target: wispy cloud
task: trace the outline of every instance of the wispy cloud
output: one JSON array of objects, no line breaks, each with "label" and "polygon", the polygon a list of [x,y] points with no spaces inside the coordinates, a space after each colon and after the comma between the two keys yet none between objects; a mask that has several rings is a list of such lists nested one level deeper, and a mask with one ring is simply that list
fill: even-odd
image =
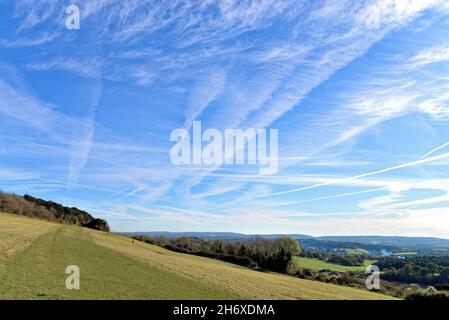
[{"label": "wispy cloud", "polygon": [[68,57],[61,57],[45,61],[46,62],[34,62],[26,64],[26,68],[30,70],[40,71],[55,70],[62,70],[76,73],[82,75],[94,77],[100,77],[103,63],[100,59],[96,58],[90,58],[86,59],[82,58],[77,58],[66,56]]},{"label": "wispy cloud", "polygon": [[[354,222],[362,231],[376,231],[368,223],[376,223],[390,230],[395,221],[401,221],[403,233],[417,233],[421,213],[439,218],[446,199],[444,160],[449,159],[446,149],[449,94],[447,31],[448,4],[442,0],[285,1],[261,0],[248,2],[232,1],[171,2],[102,0],[80,3],[81,29],[68,31],[65,26],[65,1],[24,0],[4,7],[11,13],[5,29],[0,30],[0,46],[5,53],[4,60],[22,73],[16,80],[6,72],[0,76],[0,123],[2,168],[14,168],[20,181],[8,180],[8,186],[77,203],[111,218],[114,228],[183,228],[252,231],[297,230],[303,226],[312,232],[319,233],[319,223],[323,223],[323,233],[332,233],[332,227]],[[177,127],[188,128],[198,118],[205,128],[278,128],[280,140],[280,172],[275,176],[261,177],[249,166],[175,167],[168,161],[170,132]],[[425,231],[441,234],[444,230],[429,225]]]},{"label": "wispy cloud", "polygon": [[203,77],[198,80],[192,89],[187,107],[185,113],[185,122],[184,127],[189,129],[193,121],[198,119],[201,114],[209,105],[212,102],[222,93],[226,83],[226,71],[222,69],[217,69],[209,72]]},{"label": "wispy cloud", "polygon": [[10,40],[0,39],[0,47],[10,48],[25,47],[32,47],[41,45],[46,44],[55,40],[60,34],[61,33],[46,33],[34,38],[21,38],[13,40]]},{"label": "wispy cloud", "polygon": [[411,58],[410,61],[418,66],[421,66],[440,62],[449,61],[449,47],[440,47],[442,46],[438,47],[427,48],[422,51],[418,54]]},{"label": "wispy cloud", "polygon": [[[396,170],[410,167],[418,165],[441,160],[449,157],[449,153],[443,153],[443,154],[436,156],[426,158],[390,167],[374,171],[346,178],[344,180],[348,181],[352,180],[356,180],[362,178],[389,172]],[[322,183],[310,186],[295,189],[276,193],[272,194],[271,196],[281,195],[291,193],[303,191],[307,190],[321,187],[331,185],[335,183],[335,181],[330,181],[328,182]]]}]

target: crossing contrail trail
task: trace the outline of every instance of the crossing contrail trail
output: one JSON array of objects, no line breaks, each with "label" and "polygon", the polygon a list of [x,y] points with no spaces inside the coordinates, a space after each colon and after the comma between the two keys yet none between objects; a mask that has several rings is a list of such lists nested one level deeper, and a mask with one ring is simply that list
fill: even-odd
[{"label": "crossing contrail trail", "polygon": [[423,159],[429,156],[437,151],[438,151],[446,147],[447,146],[449,146],[449,142],[448,142],[444,144],[436,148],[435,148],[424,155],[419,159]]},{"label": "crossing contrail trail", "polygon": [[[380,187],[382,188],[377,188],[373,189],[360,191],[354,192],[344,193],[326,196],[319,197],[311,199],[304,200],[292,202],[287,203],[287,205],[294,204],[298,204],[316,201],[330,199],[350,196],[363,194],[376,192],[380,191],[387,190],[387,187]],[[280,205],[276,205],[274,206],[278,206]]]},{"label": "crossing contrail trail", "polygon": [[422,158],[418,160],[387,168],[367,173],[347,178],[342,179],[338,181],[331,181],[310,186],[301,188],[274,193],[266,196],[273,196],[286,194],[293,193],[330,185],[334,184],[338,182],[350,181],[365,177],[379,174],[392,171],[399,169],[410,167],[421,164],[423,164],[440,160],[447,158],[449,158],[449,152],[439,155],[431,157]]}]

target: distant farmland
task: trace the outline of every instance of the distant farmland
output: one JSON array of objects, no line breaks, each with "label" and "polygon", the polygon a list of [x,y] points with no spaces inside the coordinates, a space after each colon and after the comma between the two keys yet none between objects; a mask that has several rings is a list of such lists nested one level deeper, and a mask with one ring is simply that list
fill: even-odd
[{"label": "distant farmland", "polygon": [[366,267],[370,265],[376,261],[374,260],[365,260],[364,266],[344,266],[327,262],[322,260],[310,258],[302,257],[294,257],[295,261],[302,267],[314,270],[324,270],[324,269],[338,272],[359,271],[365,271]]},{"label": "distant farmland", "polygon": [[345,251],[349,254],[357,255],[360,254],[369,254],[369,251],[361,248],[356,248],[354,249],[345,249]]}]

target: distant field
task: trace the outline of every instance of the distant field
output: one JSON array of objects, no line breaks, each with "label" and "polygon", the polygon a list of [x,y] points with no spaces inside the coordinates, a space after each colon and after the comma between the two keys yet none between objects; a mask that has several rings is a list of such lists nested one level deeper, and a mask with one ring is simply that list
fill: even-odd
[{"label": "distant field", "polygon": [[395,256],[408,255],[416,255],[419,253],[417,252],[412,251],[408,252],[399,252],[394,254]]},{"label": "distant field", "polygon": [[368,254],[370,253],[366,250],[361,248],[356,248],[354,249],[345,249],[346,253],[355,255],[362,254]]},{"label": "distant field", "polygon": [[[6,215],[0,215],[0,239],[8,239],[9,244],[22,243],[24,239],[33,239],[25,246],[19,245],[20,249],[0,262],[0,299],[7,299],[392,299],[389,297],[358,289],[299,279],[274,273],[263,273],[216,260],[173,252],[117,235],[104,233],[74,226],[59,225]],[[79,266],[81,273],[81,290],[66,290],[65,285],[65,267],[73,264]],[[23,236],[29,233],[34,236]]]},{"label": "distant field", "polygon": [[367,266],[368,266],[375,262],[375,260],[365,260],[364,266],[344,266],[336,264],[330,263],[317,259],[308,258],[302,257],[295,257],[295,260],[301,267],[319,271],[325,269],[338,272],[359,271],[365,271]]}]

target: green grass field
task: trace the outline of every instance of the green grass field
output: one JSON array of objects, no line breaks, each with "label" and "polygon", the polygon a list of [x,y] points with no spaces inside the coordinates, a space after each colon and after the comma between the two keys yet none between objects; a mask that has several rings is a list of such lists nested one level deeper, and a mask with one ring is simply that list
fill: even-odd
[{"label": "green grass field", "polygon": [[366,250],[361,248],[352,248],[348,249],[345,249],[346,253],[354,255],[368,254],[370,253]]},{"label": "green grass field", "polygon": [[336,264],[330,263],[317,259],[308,258],[302,257],[295,257],[295,260],[301,267],[319,271],[325,269],[338,272],[359,271],[365,271],[367,266],[368,266],[375,262],[375,260],[365,260],[364,266],[344,266]]},{"label": "green grass field", "polygon": [[412,255],[416,255],[419,253],[415,251],[410,251],[408,252],[400,252],[393,254],[396,256]]},{"label": "green grass field", "polygon": [[[61,225],[38,221],[16,216],[0,214],[0,238],[15,248],[0,260],[0,299],[392,299],[389,297],[362,290],[312,281],[304,280],[273,273],[263,273],[216,260],[173,252],[114,234],[109,234],[75,226]],[[69,290],[65,288],[66,275],[65,270],[68,265],[76,265],[80,268],[81,278],[81,290]],[[3,251],[7,247],[2,241]]]},{"label": "green grass field", "polygon": [[24,217],[20,217],[0,213],[0,262],[3,260],[15,255],[19,251],[25,248],[41,236],[51,231],[56,229],[58,225],[53,224],[33,219],[29,219]]}]

